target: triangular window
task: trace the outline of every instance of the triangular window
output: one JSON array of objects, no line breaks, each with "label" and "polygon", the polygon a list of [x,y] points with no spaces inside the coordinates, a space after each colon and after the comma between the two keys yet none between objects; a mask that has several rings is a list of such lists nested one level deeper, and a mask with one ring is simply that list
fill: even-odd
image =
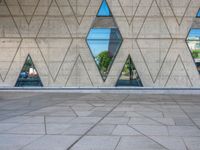
[{"label": "triangular window", "polygon": [[110,16],[111,16],[111,13],[106,1],[107,0],[103,0],[99,10],[97,16],[101,17],[105,16],[103,17]]},{"label": "triangular window", "polygon": [[23,67],[21,71],[17,81],[15,87],[42,87],[43,85],[41,81],[38,73],[36,69],[30,56],[31,55],[28,55],[25,62]]},{"label": "triangular window", "polygon": [[128,86],[139,87],[143,87],[143,85],[138,74],[134,64],[133,63],[133,62],[130,56],[129,55],[128,59],[127,59],[122,71],[119,79],[116,86]]}]

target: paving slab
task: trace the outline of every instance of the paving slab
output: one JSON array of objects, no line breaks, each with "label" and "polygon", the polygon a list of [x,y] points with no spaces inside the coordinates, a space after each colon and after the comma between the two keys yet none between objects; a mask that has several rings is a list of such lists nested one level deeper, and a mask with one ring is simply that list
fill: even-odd
[{"label": "paving slab", "polygon": [[200,150],[200,104],[199,95],[178,95],[140,94],[121,94],[111,93],[113,94],[103,93],[84,94],[76,93],[33,93],[25,93],[24,96],[19,92],[9,94],[9,92],[0,92],[0,150]]},{"label": "paving slab", "polygon": [[132,149],[137,150],[166,150],[166,148],[165,147],[150,139],[144,136],[139,137],[137,136],[131,136],[126,137],[122,137],[116,149],[117,150],[134,150]]},{"label": "paving slab", "polygon": [[[78,143],[73,146],[71,150],[114,150],[116,146],[119,141],[120,138],[115,136],[111,137],[113,136],[86,136],[82,138]],[[87,142],[90,141],[89,143]]]},{"label": "paving slab", "polygon": [[22,148],[28,144],[32,142],[41,137],[42,136],[36,135],[15,135],[5,134],[1,134],[0,139],[0,149],[3,150],[17,150]]},{"label": "paving slab", "polygon": [[31,143],[23,148],[21,149],[24,150],[66,150],[73,142],[79,138],[78,136],[71,136],[55,135],[46,135],[37,140]]}]

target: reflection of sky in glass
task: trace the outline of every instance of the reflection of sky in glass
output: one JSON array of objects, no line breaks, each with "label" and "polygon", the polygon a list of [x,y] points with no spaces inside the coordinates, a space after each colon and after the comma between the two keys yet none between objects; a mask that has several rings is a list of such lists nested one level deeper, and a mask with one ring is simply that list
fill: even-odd
[{"label": "reflection of sky in glass", "polygon": [[195,39],[199,38],[200,36],[200,29],[191,29],[189,35],[188,36],[188,40]]},{"label": "reflection of sky in glass", "polygon": [[92,51],[94,57],[95,57],[99,54],[104,51],[108,51],[109,45],[109,41],[110,37],[111,29],[102,28],[100,29],[94,28],[92,29],[91,29],[88,35],[87,40],[89,46]]},{"label": "reflection of sky in glass", "polygon": [[[112,50],[112,52],[113,52],[118,49],[113,50],[115,49],[112,48],[116,48],[120,47],[118,45],[120,45],[122,40],[118,29],[112,28],[92,28],[89,33],[87,38],[87,42],[95,58],[98,54],[99,54],[104,51]],[[113,45],[117,45],[115,47],[113,47]],[[108,49],[110,48],[111,45],[112,49]]]},{"label": "reflection of sky in glass", "polygon": [[92,51],[93,56],[95,57],[99,54],[104,51],[108,51],[109,41],[110,40],[88,40],[88,44],[90,48]]},{"label": "reflection of sky in glass", "polygon": [[197,17],[200,17],[200,9],[197,14]]},{"label": "reflection of sky in glass", "polygon": [[91,29],[87,38],[89,40],[93,39],[94,40],[106,39],[109,40],[110,38],[111,29],[109,28],[94,28],[92,29]]},{"label": "reflection of sky in glass", "polygon": [[98,13],[97,16],[111,16],[111,13],[108,6],[106,2],[106,0],[103,0],[103,1],[100,8]]}]

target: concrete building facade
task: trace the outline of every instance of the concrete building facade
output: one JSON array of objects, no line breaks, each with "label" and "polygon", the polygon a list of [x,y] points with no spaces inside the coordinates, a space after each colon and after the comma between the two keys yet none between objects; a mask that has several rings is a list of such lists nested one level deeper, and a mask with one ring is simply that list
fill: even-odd
[{"label": "concrete building facade", "polygon": [[195,18],[200,6],[200,0],[107,0],[108,5],[121,34],[123,41],[110,69],[107,79],[103,81],[100,73],[86,41],[87,36],[92,26],[102,2],[102,0],[0,0],[0,87],[13,87],[18,79],[21,69],[28,55],[30,55],[38,72],[44,87],[115,87],[128,56],[130,55],[139,75],[144,87],[173,87],[200,87],[200,77],[186,40],[189,32],[191,28],[200,28],[199,18]]}]

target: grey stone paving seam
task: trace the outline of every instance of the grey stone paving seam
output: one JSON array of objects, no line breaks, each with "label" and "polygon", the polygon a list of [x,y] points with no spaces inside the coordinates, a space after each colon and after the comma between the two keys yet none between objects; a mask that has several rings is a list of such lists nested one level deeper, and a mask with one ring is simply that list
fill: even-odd
[{"label": "grey stone paving seam", "polygon": [[0,134],[10,134],[5,132],[16,128],[22,125],[24,123],[19,123],[19,125],[16,125],[16,126],[5,130],[0,132]]},{"label": "grey stone paving seam", "polygon": [[[37,93],[39,94],[27,95],[23,97],[19,97],[15,98],[12,96],[12,98],[7,98],[7,96],[5,100],[5,95],[3,99],[0,100],[7,101],[13,101],[20,100],[26,98],[31,98],[32,97],[46,95],[43,93]],[[1,91],[0,94],[2,93]],[[4,92],[3,94],[5,94]],[[32,94],[31,92],[30,94]],[[9,95],[9,92],[8,93]],[[27,93],[26,92],[26,94],[27,94]]]},{"label": "grey stone paving seam", "polygon": [[95,127],[105,118],[116,108],[124,101],[129,97],[129,93],[126,97],[125,95],[125,98],[124,98],[120,101],[109,111],[107,111],[109,112],[105,114],[107,115],[105,115],[96,123],[82,135],[79,137],[81,138],[79,138],[70,146],[65,150],[69,150],[76,144],[84,137]]},{"label": "grey stone paving seam", "polygon": [[101,98],[103,97],[97,96],[95,96],[101,100],[105,101],[105,99]]},{"label": "grey stone paving seam", "polygon": [[116,150],[116,149],[118,146],[120,142],[122,137],[120,136],[119,140],[118,140],[117,144],[114,149],[115,150]]},{"label": "grey stone paving seam", "polygon": [[[98,107],[96,106],[89,101],[86,101],[88,104],[94,107]],[[101,101],[105,102],[106,101],[101,99]]]},{"label": "grey stone paving seam", "polygon": [[155,122],[159,123],[160,125],[167,126],[167,125],[163,123],[152,118],[143,114],[141,114],[135,111],[132,112],[136,112],[135,113],[142,116]]},{"label": "grey stone paving seam", "polygon": [[166,127],[168,135],[169,137],[170,135],[169,132],[170,134],[169,128],[167,125]]},{"label": "grey stone paving seam", "polygon": [[128,125],[131,119],[131,117],[128,117],[128,122],[125,124]]},{"label": "grey stone paving seam", "polygon": [[72,107],[73,106],[69,106],[69,107],[75,115],[76,117],[80,117],[79,116],[76,112]]},{"label": "grey stone paving seam", "polygon": [[44,114],[44,123],[45,135],[47,135],[47,131],[46,122],[46,116]]},{"label": "grey stone paving seam", "polygon": [[[44,134],[36,133],[32,134],[34,133],[1,133],[0,135],[6,135],[4,134],[9,135],[38,135],[42,136],[46,134]],[[48,135],[62,135],[60,134],[47,134]],[[75,135],[70,135],[73,136]]]},{"label": "grey stone paving seam", "polygon": [[39,140],[45,136],[46,135],[41,135],[41,137],[34,139],[36,140],[31,141],[25,145],[18,149],[18,150],[22,150],[27,146],[33,143],[38,140]]},{"label": "grey stone paving seam", "polygon": [[[50,107],[55,105],[64,103],[66,100],[62,100],[62,102],[59,102],[51,104],[37,108],[30,110],[28,110],[24,113],[20,114],[20,117],[21,115],[25,115],[32,112],[39,110],[43,108]],[[1,121],[11,118],[19,116],[19,115],[15,115],[2,119],[0,119],[0,121]],[[82,97],[81,95],[79,98]],[[35,97],[33,96],[32,96],[30,97]],[[13,111],[12,109],[11,112]],[[42,93],[42,95],[43,95],[43,94]],[[83,96],[84,96],[84,95],[83,94]],[[30,101],[31,101],[31,100],[30,99]]]},{"label": "grey stone paving seam", "polygon": [[[118,125],[116,124],[115,123],[114,127],[109,135],[110,136],[119,136],[117,135],[112,135],[112,134]],[[121,137],[120,138],[121,140]]]},{"label": "grey stone paving seam", "polygon": [[[29,135],[36,135],[45,136],[49,135],[62,136],[79,136],[79,137],[82,135],[78,134],[71,134],[55,133],[56,134],[52,133],[46,135],[44,134],[34,134],[30,133],[26,134],[22,133],[1,133],[0,135],[26,135],[24,136]],[[104,135],[92,135],[88,134],[88,136],[96,137],[109,136],[116,137],[125,136],[129,137],[133,136],[136,137],[140,137],[143,135],[114,135],[110,134]],[[171,135],[152,135],[154,134],[150,135],[150,136],[154,136],[159,137],[157,136],[164,137],[170,137],[172,138],[177,136]],[[199,136],[188,136],[186,137],[196,138],[200,138]],[[136,129],[132,127],[132,129],[136,130]],[[128,125],[126,126],[130,127],[130,125]],[[181,136],[179,137],[184,137],[182,136]]]},{"label": "grey stone paving seam", "polygon": [[200,126],[196,124],[196,123],[188,114],[177,101],[178,100],[176,100],[171,96],[170,96],[172,100],[176,101],[175,102],[183,112],[194,125],[200,130]]},{"label": "grey stone paving seam", "polygon": [[[161,110],[150,107],[152,105],[156,105],[154,104],[142,104],[143,107],[149,108],[153,110],[158,112],[163,113]],[[160,104],[155,104],[160,106],[162,105]]]},{"label": "grey stone paving seam", "polygon": [[190,150],[189,149],[185,142],[184,138],[181,138],[185,146],[186,150]]},{"label": "grey stone paving seam", "polygon": [[171,150],[169,149],[163,145],[153,139],[142,132],[132,127],[133,126],[128,125],[128,126],[136,131],[147,138],[154,142],[162,147],[167,150]]}]

